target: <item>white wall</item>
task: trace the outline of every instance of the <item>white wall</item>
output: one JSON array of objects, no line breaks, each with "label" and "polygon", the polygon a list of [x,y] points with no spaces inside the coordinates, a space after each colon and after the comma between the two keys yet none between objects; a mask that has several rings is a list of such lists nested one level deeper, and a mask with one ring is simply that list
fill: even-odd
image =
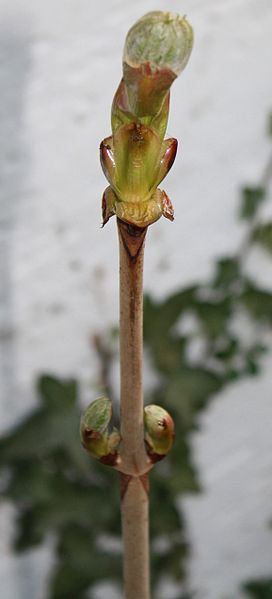
[{"label": "white wall", "polygon": [[[187,69],[173,87],[169,133],[181,140],[178,157],[165,186],[177,210],[174,224],[161,220],[149,230],[146,257],[146,289],[161,296],[182,285],[210,274],[214,257],[235,250],[242,235],[236,217],[239,185],[257,181],[268,155],[268,143],[264,135],[265,117],[272,104],[271,54],[272,50],[272,13],[270,0],[187,0],[151,1],[105,0],[101,2],[82,0],[0,0],[0,176],[1,180],[0,245],[0,358],[1,428],[7,427],[35,402],[33,383],[38,372],[49,370],[58,374],[80,376],[84,395],[95,380],[96,362],[89,345],[89,334],[116,322],[118,317],[118,269],[115,225],[112,221],[104,230],[100,229],[100,198],[106,184],[99,165],[98,148],[101,139],[110,133],[110,103],[121,74],[121,56],[124,37],[130,25],[149,9],[165,9],[187,14],[195,29],[195,47]],[[235,588],[240,573],[269,568],[268,556],[272,549],[272,539],[266,531],[266,521],[272,512],[271,492],[272,440],[268,424],[272,417],[269,376],[262,382],[228,391],[204,418],[204,429],[196,439],[196,453],[209,492],[206,496],[186,501],[186,509],[196,549],[191,571],[201,599],[216,599]],[[5,599],[21,599],[21,595],[7,588]],[[262,505],[262,520],[253,524],[255,509],[259,513]],[[258,274],[268,284],[267,278],[269,267]],[[218,520],[212,534],[210,530],[216,511]],[[258,265],[258,256],[254,256],[248,268]],[[229,435],[227,426],[233,428],[234,436]]]}]

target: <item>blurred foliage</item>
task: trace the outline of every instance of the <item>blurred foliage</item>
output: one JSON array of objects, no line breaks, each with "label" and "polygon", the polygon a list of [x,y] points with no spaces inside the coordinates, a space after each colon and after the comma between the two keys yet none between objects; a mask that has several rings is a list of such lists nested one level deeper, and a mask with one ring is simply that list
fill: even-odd
[{"label": "blurred foliage", "polygon": [[241,217],[246,219],[254,217],[258,209],[265,198],[265,191],[264,187],[260,186],[252,187],[244,187],[242,190],[242,198],[241,209],[240,213]]},{"label": "blurred foliage", "polygon": [[[245,262],[254,245],[272,253],[272,222],[263,222],[260,212],[268,195],[268,184],[271,168],[267,166],[258,185],[244,187],[241,192],[240,216],[246,221],[246,233],[237,252],[217,259],[211,280],[184,288],[159,301],[149,296],[145,296],[144,317],[145,346],[157,379],[156,388],[146,397],[147,403],[158,403],[170,410],[176,425],[176,442],[166,461],[158,463],[151,473],[150,517],[151,523],[153,596],[158,598],[161,576],[170,576],[183,588],[190,549],[179,500],[184,494],[200,492],[201,486],[192,455],[191,434],[199,427],[199,415],[216,395],[242,377],[255,376],[259,373],[263,354],[268,350],[263,340],[268,327],[272,322],[272,290],[261,287],[248,275]],[[1,493],[2,499],[11,501],[16,511],[15,547],[18,552],[37,546],[51,535],[55,540],[56,561],[51,576],[47,599],[90,599],[96,582],[108,580],[120,585],[121,573],[121,553],[119,495],[116,472],[89,458],[80,446],[79,435],[80,406],[77,382],[73,380],[61,380],[44,374],[38,381],[39,406],[0,441]],[[100,359],[102,380],[99,391],[113,398],[115,394],[111,381],[110,371],[118,351],[116,334],[105,336],[94,336],[94,345]],[[243,588],[250,599],[272,599],[272,582],[248,582]],[[240,321],[246,322],[252,334],[245,337],[243,327],[237,326]],[[175,599],[192,599],[193,595],[180,591]]]},{"label": "blurred foliage", "polygon": [[250,599],[272,599],[272,578],[267,578],[269,579],[265,579],[258,581],[253,581],[249,582],[244,585],[243,584],[243,589],[247,592]]},{"label": "blurred foliage", "polygon": [[272,252],[272,222],[267,222],[269,223],[261,224],[255,227],[252,237],[254,241],[260,244],[264,249],[271,254]]}]

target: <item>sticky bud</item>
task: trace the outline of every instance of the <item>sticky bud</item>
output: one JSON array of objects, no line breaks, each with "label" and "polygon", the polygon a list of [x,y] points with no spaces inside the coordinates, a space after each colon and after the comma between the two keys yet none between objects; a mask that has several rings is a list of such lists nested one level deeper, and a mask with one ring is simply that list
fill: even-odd
[{"label": "sticky bud", "polygon": [[163,215],[169,218],[168,214],[165,209],[165,198],[163,194],[157,187],[170,169],[175,159],[177,148],[177,141],[173,138],[164,141],[160,140],[159,136],[154,129],[134,123],[119,127],[114,136],[104,139],[100,146],[101,164],[105,175],[109,181],[112,192],[108,191],[104,194],[103,215],[103,223],[105,224],[110,216],[115,214],[124,221],[139,227],[144,227],[154,222]]},{"label": "sticky bud", "polygon": [[138,117],[157,114],[161,109],[173,82],[185,67],[189,59],[193,44],[193,31],[186,18],[172,13],[160,11],[154,11],[148,13],[135,23],[129,31],[126,38],[123,56],[123,75],[128,95],[128,105],[132,113]]},{"label": "sticky bud", "polygon": [[144,422],[146,431],[145,440],[148,453],[152,461],[157,461],[163,458],[171,450],[173,443],[175,434],[174,433],[174,423],[172,418],[168,412],[161,407],[153,404],[145,407],[144,412]]},{"label": "sticky bud", "polygon": [[115,465],[117,458],[117,451],[120,440],[120,435],[118,431],[114,430],[110,433],[108,428],[112,415],[112,406],[111,401],[107,398],[103,397],[97,399],[88,406],[81,419],[80,426],[80,436],[83,447],[93,456],[110,465]]},{"label": "sticky bud", "polygon": [[151,71],[159,69],[169,69],[177,77],[185,67],[189,59],[193,44],[193,30],[186,18],[179,15],[168,12],[158,11],[153,11],[148,13],[141,18],[132,26],[127,35],[124,49],[123,62],[131,66],[135,67],[145,63],[149,63]]},{"label": "sticky bud", "polygon": [[189,59],[193,43],[193,30],[185,17],[161,11],[153,11],[145,15],[132,26],[127,35],[123,55],[123,76],[113,99],[111,115],[112,135],[103,140],[100,147],[101,165],[110,185],[104,193],[102,203],[103,225],[114,215],[124,222],[140,228],[145,228],[163,216],[170,220],[174,219],[174,212],[170,200],[164,190],[160,190],[158,186],[170,170],[175,158],[178,142],[173,138],[164,140],[168,120],[170,88],[173,82],[185,67]]}]

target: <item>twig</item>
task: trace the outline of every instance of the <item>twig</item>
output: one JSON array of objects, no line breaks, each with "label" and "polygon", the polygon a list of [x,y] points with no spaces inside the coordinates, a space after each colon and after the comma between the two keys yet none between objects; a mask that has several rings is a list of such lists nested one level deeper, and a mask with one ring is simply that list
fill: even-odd
[{"label": "twig", "polygon": [[121,389],[120,408],[121,436],[122,440],[120,448],[121,488],[121,511],[122,515],[124,587],[126,599],[150,599],[149,585],[148,490],[147,471],[150,467],[145,448],[144,440],[142,367],[143,327],[143,273],[144,245],[147,228],[141,229],[124,223],[118,219],[119,246],[120,256],[120,369]]},{"label": "twig", "polygon": [[193,44],[193,30],[186,19],[166,12],[155,11],[147,14],[130,29],[126,39],[123,57],[123,76],[113,100],[111,117],[112,135],[101,142],[100,149],[101,165],[109,184],[104,193],[102,203],[103,226],[112,216],[117,215],[120,255],[120,364],[121,384],[120,415],[120,432],[108,428],[112,414],[111,401],[106,398],[99,398],[88,407],[81,421],[81,437],[84,447],[101,461],[118,469],[121,474],[121,510],[122,516],[124,587],[125,599],[150,599],[149,564],[148,486],[148,472],[155,462],[163,458],[171,449],[174,436],[174,424],[170,415],[162,407],[155,405],[147,406],[144,410],[142,373],[143,351],[143,271],[144,245],[147,228],[162,216],[173,221],[173,207],[166,193],[158,187],[172,166],[177,152],[177,139],[164,139],[168,119],[170,86],[187,64]]}]

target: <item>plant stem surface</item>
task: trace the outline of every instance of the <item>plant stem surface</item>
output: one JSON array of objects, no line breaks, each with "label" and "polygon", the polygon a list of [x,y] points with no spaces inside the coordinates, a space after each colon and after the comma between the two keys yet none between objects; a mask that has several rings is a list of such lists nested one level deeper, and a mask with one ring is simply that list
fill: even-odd
[{"label": "plant stem surface", "polygon": [[120,257],[120,370],[121,388],[120,397],[121,447],[120,451],[121,489],[121,507],[123,543],[124,599],[150,599],[149,564],[149,520],[148,511],[149,507],[148,494],[148,461],[144,441],[142,365],[143,367],[143,272],[144,244],[147,229],[134,227],[118,220],[119,245]]}]

